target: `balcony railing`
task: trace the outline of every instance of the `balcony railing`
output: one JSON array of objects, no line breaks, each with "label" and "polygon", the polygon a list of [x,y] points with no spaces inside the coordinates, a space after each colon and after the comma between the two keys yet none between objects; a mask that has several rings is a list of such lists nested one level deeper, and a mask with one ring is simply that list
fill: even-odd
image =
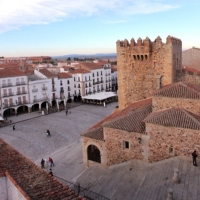
[{"label": "balcony railing", "polygon": [[21,101],[17,102],[17,105],[22,105],[30,103],[29,102],[25,100],[26,101]]},{"label": "balcony railing", "polygon": [[33,103],[38,102],[44,101],[48,101],[49,99],[47,96],[46,98],[42,98],[36,99],[33,100]]},{"label": "balcony railing", "polygon": [[5,93],[1,96],[5,97],[14,96],[14,93],[12,92],[10,93]]},{"label": "balcony railing", "polygon": [[68,87],[68,91],[71,91],[70,87],[69,89]]},{"label": "balcony railing", "polygon": [[16,82],[16,85],[26,85],[26,82],[24,81],[20,81],[22,82]]},{"label": "balcony railing", "polygon": [[16,94],[17,95],[27,94],[27,91],[17,91]]},{"label": "balcony railing", "polygon": [[2,88],[7,87],[11,87],[12,85],[12,83],[8,83],[6,84],[2,84]]},{"label": "balcony railing", "polygon": [[54,96],[53,95],[52,100],[58,99],[58,96]]},{"label": "balcony railing", "polygon": [[7,104],[3,103],[3,108],[15,107],[14,106],[16,105],[13,103],[9,103]]},{"label": "balcony railing", "polygon": [[56,91],[56,88],[52,88],[52,91]]},{"label": "balcony railing", "polygon": [[47,90],[47,87],[42,87],[42,90],[45,90],[43,91]]},{"label": "balcony railing", "polygon": [[38,92],[38,88],[34,88],[36,89],[32,89],[32,92]]}]

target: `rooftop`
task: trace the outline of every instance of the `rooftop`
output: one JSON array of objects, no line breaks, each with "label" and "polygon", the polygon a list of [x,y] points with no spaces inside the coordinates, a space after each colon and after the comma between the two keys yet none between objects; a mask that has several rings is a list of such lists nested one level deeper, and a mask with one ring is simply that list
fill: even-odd
[{"label": "rooftop", "polygon": [[0,78],[13,77],[21,76],[25,76],[25,74],[23,72],[16,68],[15,70],[8,68],[10,69],[1,69],[0,72]]}]

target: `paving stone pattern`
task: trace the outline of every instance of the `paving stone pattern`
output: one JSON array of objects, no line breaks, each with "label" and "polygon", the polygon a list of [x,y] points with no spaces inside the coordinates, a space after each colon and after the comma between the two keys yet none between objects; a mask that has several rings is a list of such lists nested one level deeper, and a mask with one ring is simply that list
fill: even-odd
[{"label": "paving stone pattern", "polygon": [[[109,198],[113,200],[166,200],[167,196],[167,190],[170,186],[174,191],[174,200],[200,200],[200,167],[194,167],[191,160],[184,160],[178,157],[173,158],[148,165],[134,162],[128,162],[112,166],[108,169],[102,169],[97,165],[90,168],[84,168],[82,158],[82,147],[80,139],[80,134],[88,128],[111,113],[117,104],[113,103],[104,108],[92,105],[83,105],[72,108],[70,114],[66,116],[64,111],[40,117],[36,113],[26,114],[37,118],[20,122],[18,121],[26,119],[25,115],[20,115],[12,118],[13,122],[17,122],[15,131],[12,130],[12,125],[0,128],[0,137],[34,162],[39,165],[42,158],[47,159],[50,155],[53,159],[56,166],[52,168],[54,175],[72,182],[79,182],[82,186]],[[171,183],[175,167],[179,169],[181,182],[178,184]],[[45,133],[48,128],[53,136],[49,139]],[[197,160],[197,161],[200,166],[200,160]],[[45,170],[49,171],[49,166]]]}]

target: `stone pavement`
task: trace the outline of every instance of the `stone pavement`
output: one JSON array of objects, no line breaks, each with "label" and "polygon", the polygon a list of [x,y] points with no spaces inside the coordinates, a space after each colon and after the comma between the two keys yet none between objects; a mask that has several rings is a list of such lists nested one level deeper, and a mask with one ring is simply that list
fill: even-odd
[{"label": "stone pavement", "polygon": [[[52,168],[54,175],[72,182],[79,182],[81,186],[114,200],[167,200],[167,190],[170,186],[174,191],[174,200],[200,200],[200,167],[194,167],[191,160],[184,160],[178,157],[159,162],[152,164],[144,164],[133,162],[124,163],[112,166],[108,169],[101,169],[98,165],[91,168],[84,168],[82,160],[82,148],[80,138],[80,134],[88,128],[112,112],[117,103],[108,104],[106,108],[92,105],[82,105],[77,107],[71,108],[71,114],[66,116],[64,111],[16,123],[16,130],[12,131],[12,125],[0,128],[0,137],[8,143],[37,164],[40,165],[41,158],[47,159],[50,155],[53,159],[56,166]],[[174,168],[178,168],[180,172],[180,184],[172,183],[173,171]],[[17,122],[17,120],[24,119],[26,115],[21,115],[13,117],[13,121]],[[49,129],[52,135],[51,138],[46,137],[46,130]],[[35,117],[34,113],[26,114]],[[200,160],[196,161],[200,164]]]}]

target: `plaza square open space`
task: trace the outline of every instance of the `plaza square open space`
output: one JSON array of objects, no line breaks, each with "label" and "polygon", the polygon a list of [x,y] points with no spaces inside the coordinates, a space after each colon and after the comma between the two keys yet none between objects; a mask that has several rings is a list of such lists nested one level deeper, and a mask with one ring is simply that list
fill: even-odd
[{"label": "plaza square open space", "polygon": [[[52,157],[56,166],[52,168],[54,175],[71,182],[79,182],[82,186],[109,198],[114,200],[161,200],[167,198],[167,189],[171,187],[174,191],[174,199],[179,200],[196,200],[200,199],[200,167],[193,166],[191,160],[184,160],[178,157],[159,162],[152,164],[146,164],[134,162],[128,162],[112,166],[107,169],[101,169],[98,165],[90,168],[83,167],[82,152],[82,148],[80,134],[93,125],[114,111],[117,103],[111,103],[105,107],[85,104],[77,106],[70,109],[71,113],[67,115],[64,111],[59,112],[49,115],[42,116],[38,112],[16,116],[10,118],[15,124],[16,130],[12,131],[12,124],[8,126],[0,128],[0,137],[24,155],[34,162],[40,167],[40,162],[42,158],[47,159]],[[172,179],[174,172],[174,168],[179,168],[180,184],[173,183]],[[47,129],[50,129],[51,137],[46,136]],[[34,118],[27,120],[24,119],[34,117]],[[48,166],[45,170],[49,170]],[[199,159],[197,164],[200,164]]]}]

